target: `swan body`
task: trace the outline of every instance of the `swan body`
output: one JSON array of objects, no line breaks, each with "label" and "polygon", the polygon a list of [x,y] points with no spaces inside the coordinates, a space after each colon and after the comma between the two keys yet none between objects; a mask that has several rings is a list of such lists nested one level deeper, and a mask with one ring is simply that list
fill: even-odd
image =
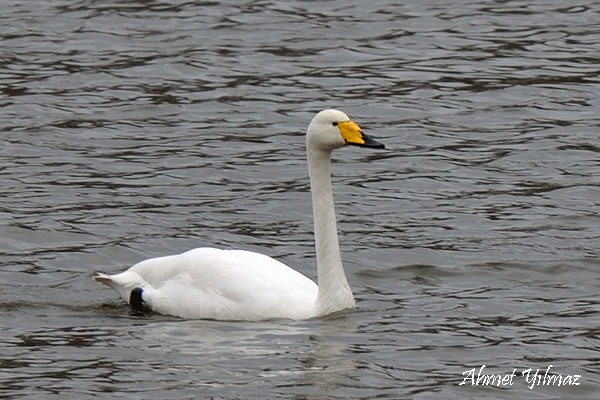
[{"label": "swan body", "polygon": [[349,144],[366,147],[381,148],[385,146],[364,135],[358,126],[345,113],[335,110],[323,110],[314,117],[307,130],[307,155],[312,193],[318,277],[319,285],[297,271],[274,259],[263,254],[241,250],[224,250],[212,248],[197,248],[180,254],[149,259],[138,263],[122,273],[111,275],[100,273],[94,276],[94,280],[112,287],[135,309],[146,307],[155,312],[192,319],[243,320],[260,320],[282,318],[298,320],[315,317],[355,307],[355,300],[344,273],[339,248],[330,174],[331,151]]}]

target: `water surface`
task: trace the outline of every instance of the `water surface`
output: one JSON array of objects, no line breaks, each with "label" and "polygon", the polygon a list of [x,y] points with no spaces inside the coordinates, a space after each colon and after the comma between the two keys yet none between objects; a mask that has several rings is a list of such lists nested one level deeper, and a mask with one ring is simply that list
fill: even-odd
[{"label": "water surface", "polygon": [[[599,2],[580,4],[549,1],[369,2],[184,2],[2,1],[0,40],[0,240],[0,398],[147,398],[448,399],[597,399],[600,392],[599,270],[600,210]],[[312,220],[303,133],[314,113],[329,106],[345,110],[371,135],[387,145],[385,153],[349,148],[335,153],[334,184],[343,260],[359,306],[355,311],[317,320],[246,323],[183,320],[157,315],[133,318],[115,293],[92,282],[94,271],[117,272],[145,258],[181,252],[197,246],[237,247],[267,253],[315,279]],[[461,385],[466,371],[484,366],[495,375],[549,368],[561,376],[581,375],[580,385],[530,387],[521,374],[503,388]]]}]

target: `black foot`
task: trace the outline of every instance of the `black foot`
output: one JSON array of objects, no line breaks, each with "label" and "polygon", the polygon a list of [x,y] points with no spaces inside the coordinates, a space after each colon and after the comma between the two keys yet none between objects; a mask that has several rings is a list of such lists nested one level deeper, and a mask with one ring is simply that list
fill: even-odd
[{"label": "black foot", "polygon": [[143,314],[144,308],[145,303],[142,297],[143,289],[136,286],[130,293],[129,303],[131,308],[131,315],[138,315]]}]

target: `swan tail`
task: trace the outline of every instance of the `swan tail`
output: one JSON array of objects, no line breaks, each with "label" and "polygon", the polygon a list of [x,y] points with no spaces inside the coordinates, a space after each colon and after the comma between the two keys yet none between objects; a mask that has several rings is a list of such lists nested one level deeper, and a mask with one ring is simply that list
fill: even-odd
[{"label": "swan tail", "polygon": [[110,275],[102,273],[97,273],[93,278],[93,280],[100,283],[108,286],[117,291],[124,300],[130,302],[131,290],[139,286],[143,286],[143,280],[137,274],[130,271],[126,271],[122,273],[114,275]]},{"label": "swan tail", "polygon": [[93,280],[101,284],[106,285],[117,291],[125,300],[129,300],[124,295],[126,288],[124,284],[119,279],[115,279],[115,276],[106,274],[98,272],[94,277],[93,275]]},{"label": "swan tail", "polygon": [[102,284],[104,284],[110,286],[111,286],[111,283],[113,283],[111,276],[103,273],[97,273],[94,277],[93,275],[93,280]]}]

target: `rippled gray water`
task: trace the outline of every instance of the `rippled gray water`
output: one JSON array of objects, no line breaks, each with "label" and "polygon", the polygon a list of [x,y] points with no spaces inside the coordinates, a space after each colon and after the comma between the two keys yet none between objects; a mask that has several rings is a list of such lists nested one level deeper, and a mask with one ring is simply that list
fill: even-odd
[{"label": "rippled gray water", "polygon": [[[600,98],[600,3],[551,1],[410,1],[400,5],[382,1],[269,2],[43,1],[1,1],[0,27],[0,398],[116,398],[139,399],[235,398],[544,399],[597,399],[600,394]],[[367,132],[387,145],[387,152],[368,152],[353,148],[336,153],[334,185],[343,257],[359,309],[336,317],[300,322],[237,323],[181,320],[157,315],[133,318],[114,292],[91,282],[94,271],[117,272],[142,259],[208,245],[249,249],[270,254],[314,278],[312,220],[303,133],[313,113],[329,106],[346,110]],[[490,374],[518,373],[511,386],[460,385],[467,371],[485,366]],[[529,385],[521,371],[545,371],[551,364],[556,375],[582,375],[577,386]]]}]

